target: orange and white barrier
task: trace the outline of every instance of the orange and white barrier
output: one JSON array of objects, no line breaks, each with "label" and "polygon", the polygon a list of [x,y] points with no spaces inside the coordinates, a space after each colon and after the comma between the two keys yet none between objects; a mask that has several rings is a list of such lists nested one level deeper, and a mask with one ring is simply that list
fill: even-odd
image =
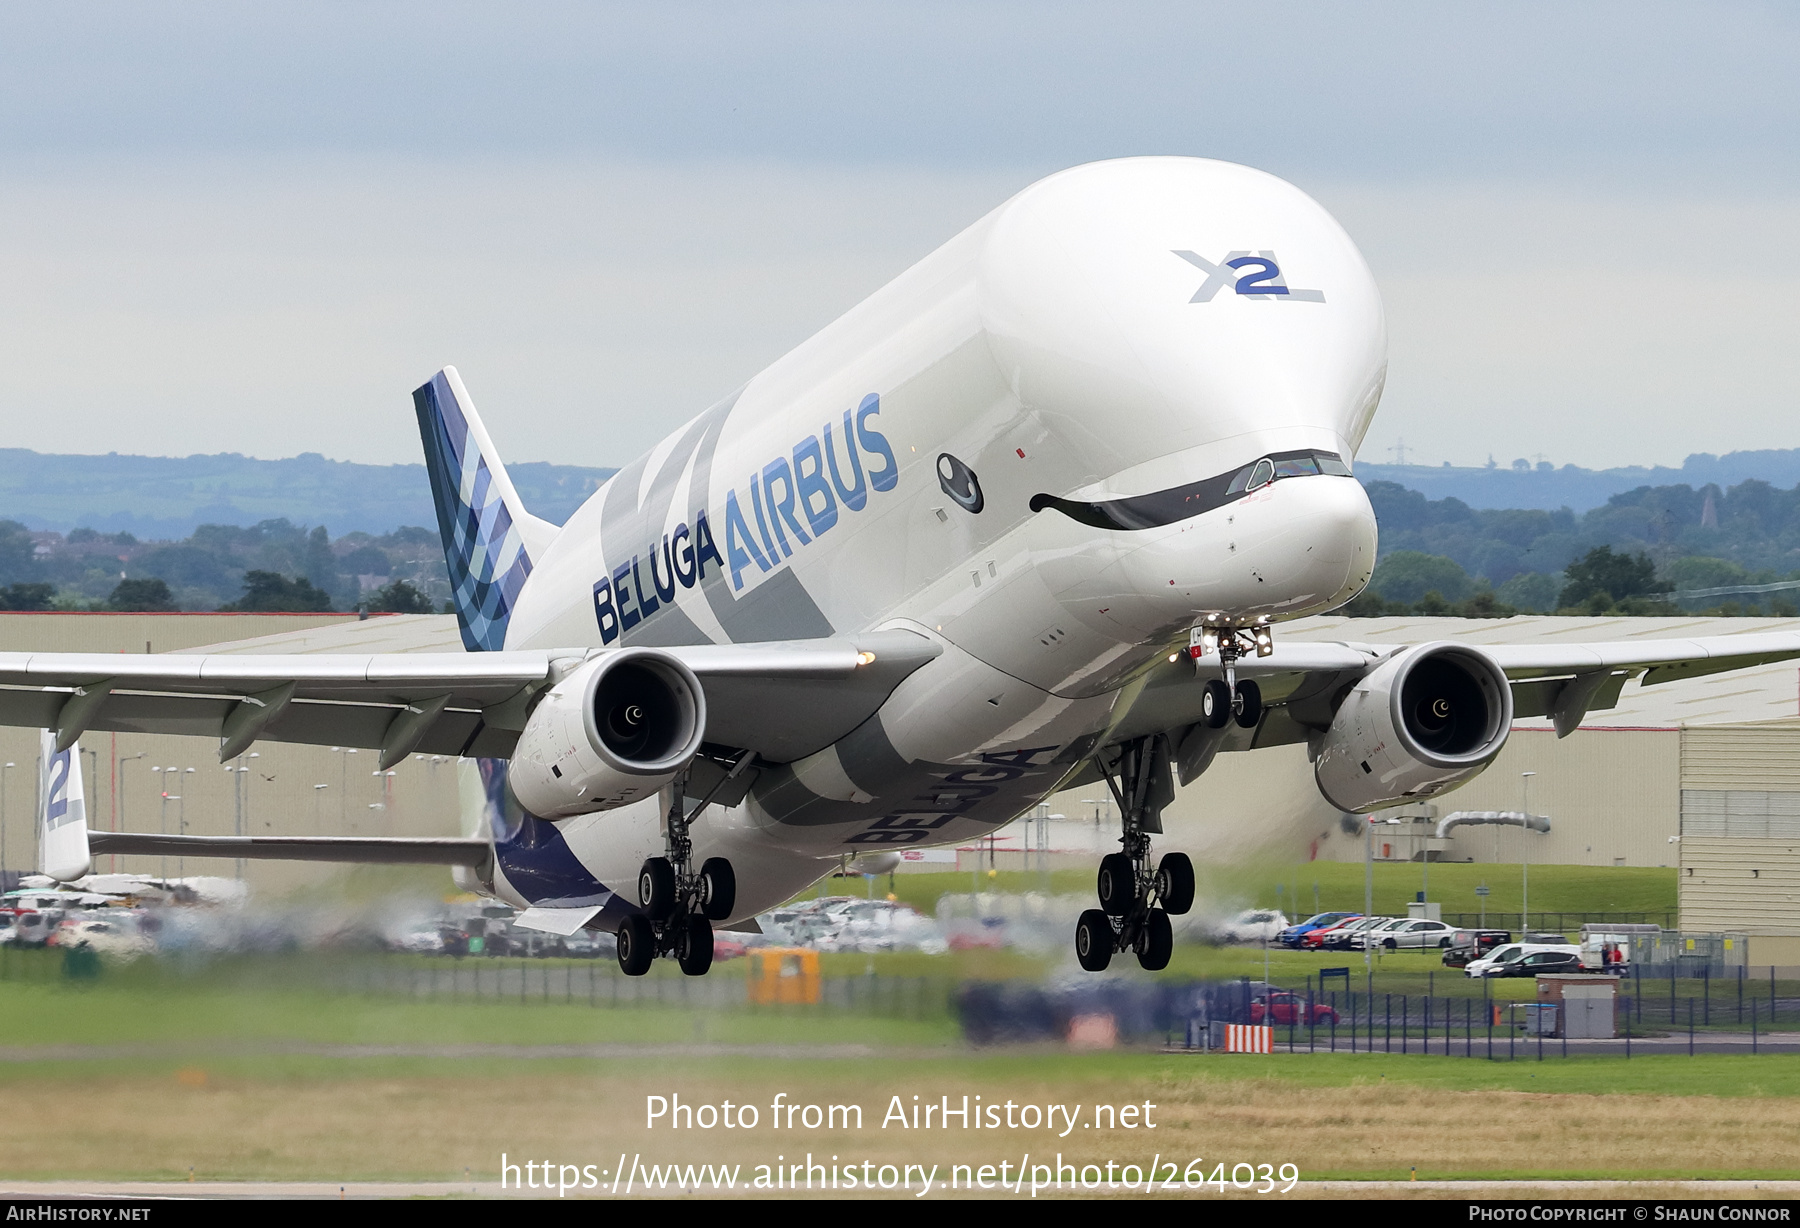
[{"label": "orange and white barrier", "polygon": [[1251,1025],[1225,1024],[1224,1029],[1225,1035],[1224,1051],[1230,1053],[1273,1053],[1273,1028],[1266,1025]]}]

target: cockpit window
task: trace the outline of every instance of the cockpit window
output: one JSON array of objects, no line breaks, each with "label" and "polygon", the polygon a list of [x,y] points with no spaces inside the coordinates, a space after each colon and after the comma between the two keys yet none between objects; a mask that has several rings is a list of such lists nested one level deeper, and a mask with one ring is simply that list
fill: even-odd
[{"label": "cockpit window", "polygon": [[1047,494],[1036,494],[1029,503],[1033,512],[1054,508],[1080,523],[1103,529],[1132,530],[1168,525],[1210,511],[1274,481],[1307,476],[1352,476],[1349,467],[1338,454],[1309,450],[1273,454],[1214,477],[1151,494],[1115,500],[1088,502],[1063,499]]}]

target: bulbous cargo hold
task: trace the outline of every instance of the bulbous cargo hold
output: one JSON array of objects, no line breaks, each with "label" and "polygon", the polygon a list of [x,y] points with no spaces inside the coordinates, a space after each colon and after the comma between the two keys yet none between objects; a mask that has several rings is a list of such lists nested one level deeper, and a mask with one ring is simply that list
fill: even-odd
[{"label": "bulbous cargo hold", "polygon": [[582,665],[550,689],[528,719],[509,766],[509,783],[520,804],[538,817],[554,819],[616,808],[653,795],[689,764],[700,747],[706,724],[704,691],[691,669],[671,655],[647,647],[610,652]]},{"label": "bulbous cargo hold", "polygon": [[1439,642],[1400,651],[1366,675],[1346,697],[1322,738],[1315,764],[1315,780],[1326,799],[1345,811],[1364,812],[1453,789],[1482,772],[1504,746],[1513,718],[1512,694],[1503,670],[1487,655],[1467,645]]}]

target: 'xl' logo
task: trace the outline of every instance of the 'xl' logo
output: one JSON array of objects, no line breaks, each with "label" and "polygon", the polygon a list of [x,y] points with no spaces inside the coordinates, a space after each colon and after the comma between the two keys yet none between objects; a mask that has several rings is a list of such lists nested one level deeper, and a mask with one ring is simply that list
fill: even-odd
[{"label": "'xl' logo", "polygon": [[1324,303],[1326,298],[1321,290],[1291,288],[1286,285],[1273,251],[1260,251],[1254,254],[1243,250],[1230,252],[1216,265],[1191,251],[1176,250],[1172,253],[1206,273],[1208,277],[1189,301],[1193,303],[1210,302],[1220,289],[1231,285],[1237,294],[1259,300]]}]

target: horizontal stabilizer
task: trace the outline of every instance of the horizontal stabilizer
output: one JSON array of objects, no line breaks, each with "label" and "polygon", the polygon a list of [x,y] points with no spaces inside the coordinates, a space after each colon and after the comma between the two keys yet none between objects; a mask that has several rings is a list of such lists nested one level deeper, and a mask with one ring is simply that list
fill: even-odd
[{"label": "horizontal stabilizer", "polygon": [[602,910],[600,906],[572,908],[537,907],[533,906],[518,914],[512,921],[513,926],[567,937],[574,934]]},{"label": "horizontal stabilizer", "polygon": [[87,836],[93,854],[224,858],[252,860],[293,860],[374,864],[418,864],[479,867],[491,852],[487,840],[475,838],[436,838],[285,836],[209,836],[92,832]]}]

